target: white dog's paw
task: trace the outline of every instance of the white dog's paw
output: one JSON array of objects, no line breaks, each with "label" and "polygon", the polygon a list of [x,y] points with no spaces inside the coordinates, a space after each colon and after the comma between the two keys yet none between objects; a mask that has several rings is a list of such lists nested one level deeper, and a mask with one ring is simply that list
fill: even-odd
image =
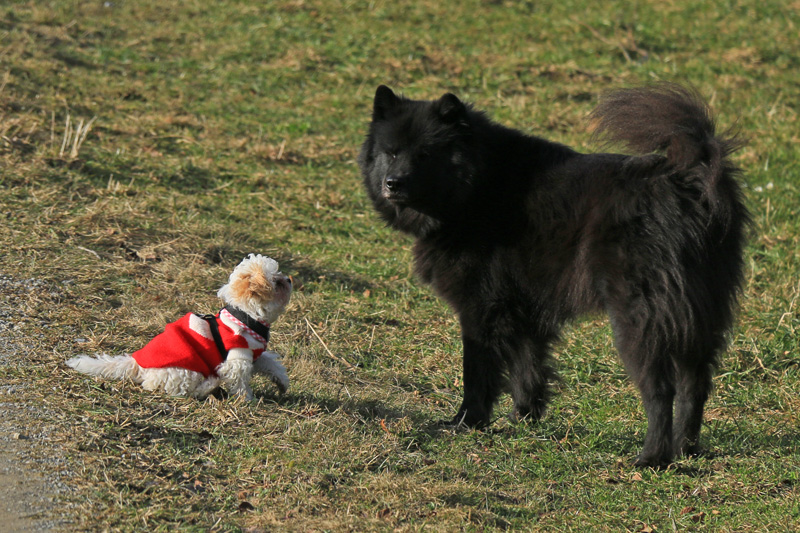
[{"label": "white dog's paw", "polygon": [[240,400],[250,402],[254,401],[254,394],[251,388],[247,387],[248,388],[243,388],[235,390],[229,391],[232,396]]},{"label": "white dog's paw", "polygon": [[267,375],[278,388],[280,393],[284,394],[290,385],[288,374],[285,368],[278,360],[280,356],[276,352],[270,351],[264,351],[254,363],[254,369],[260,373]]}]

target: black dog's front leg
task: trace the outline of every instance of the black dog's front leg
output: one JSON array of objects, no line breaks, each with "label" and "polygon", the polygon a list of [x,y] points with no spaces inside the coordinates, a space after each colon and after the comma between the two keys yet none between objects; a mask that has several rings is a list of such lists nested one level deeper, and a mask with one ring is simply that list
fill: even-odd
[{"label": "black dog's front leg", "polygon": [[462,404],[452,422],[455,425],[464,424],[468,426],[477,428],[487,426],[491,421],[492,409],[502,389],[502,373],[501,362],[492,349],[478,340],[463,334],[463,372],[464,396]]}]

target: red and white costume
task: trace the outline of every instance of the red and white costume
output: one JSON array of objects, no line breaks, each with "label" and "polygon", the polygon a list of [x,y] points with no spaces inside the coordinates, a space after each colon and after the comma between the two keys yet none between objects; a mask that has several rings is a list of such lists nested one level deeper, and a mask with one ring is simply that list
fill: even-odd
[{"label": "red and white costume", "polygon": [[[216,369],[223,361],[223,357],[216,345],[208,322],[203,318],[193,313],[188,313],[177,321],[167,325],[164,331],[158,335],[143,348],[133,353],[132,356],[141,368],[157,368],[178,367],[201,373],[206,377],[217,376]],[[254,332],[233,316],[225,308],[215,316],[221,338],[226,349],[243,348],[253,351],[253,362],[266,350],[267,340]]]}]

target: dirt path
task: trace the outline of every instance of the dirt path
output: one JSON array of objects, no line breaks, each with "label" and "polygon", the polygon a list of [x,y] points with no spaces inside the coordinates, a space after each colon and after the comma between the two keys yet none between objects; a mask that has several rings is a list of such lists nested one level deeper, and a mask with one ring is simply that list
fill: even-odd
[{"label": "dirt path", "polygon": [[6,533],[62,531],[67,525],[58,506],[58,496],[68,489],[60,480],[65,470],[65,463],[56,450],[47,446],[47,434],[43,427],[43,418],[46,414],[29,405],[15,401],[13,387],[1,386],[0,391],[0,530]]},{"label": "dirt path", "polygon": [[67,475],[66,463],[56,446],[48,442],[48,427],[52,426],[53,417],[44,409],[25,400],[24,385],[14,384],[15,380],[3,379],[7,372],[25,366],[27,358],[25,338],[17,323],[23,319],[17,299],[24,296],[33,280],[17,281],[7,276],[0,275],[0,530],[5,533],[63,531],[70,528],[58,501],[60,495],[68,491],[67,486],[60,480]]},{"label": "dirt path", "polygon": [[42,532],[63,530],[66,525],[63,520],[52,516],[60,514],[56,510],[58,494],[63,490],[56,480],[47,478],[40,472],[40,468],[31,457],[30,449],[33,444],[25,433],[17,431],[20,427],[16,423],[8,424],[9,417],[13,423],[23,418],[17,418],[18,406],[0,403],[0,416],[4,417],[0,425],[0,448],[0,525],[0,529],[6,533],[19,532]]}]

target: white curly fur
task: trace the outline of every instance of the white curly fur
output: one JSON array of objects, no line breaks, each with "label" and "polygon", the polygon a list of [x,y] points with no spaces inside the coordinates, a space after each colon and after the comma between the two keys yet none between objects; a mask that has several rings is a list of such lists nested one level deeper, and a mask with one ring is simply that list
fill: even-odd
[{"label": "white curly fur", "polygon": [[[253,362],[253,349],[235,348],[229,350],[227,359],[215,369],[216,374],[207,378],[201,373],[181,368],[141,368],[131,355],[114,355],[101,354],[95,357],[84,355],[72,358],[65,363],[79,372],[103,378],[119,380],[128,379],[151,391],[160,391],[171,395],[204,398],[220,386],[230,394],[248,400],[254,399],[250,383],[254,371],[268,376],[283,394],[290,384],[286,370],[279,361],[279,355],[272,351],[265,351]],[[291,296],[291,283],[288,277],[279,272],[277,261],[259,254],[250,254],[232,271],[228,283],[218,290],[218,295],[226,305],[232,305],[260,321],[273,323],[285,309]],[[263,345],[237,324],[223,315],[220,319],[238,334],[246,337],[251,348],[261,348]],[[266,287],[256,286],[264,281],[268,283]]]}]

